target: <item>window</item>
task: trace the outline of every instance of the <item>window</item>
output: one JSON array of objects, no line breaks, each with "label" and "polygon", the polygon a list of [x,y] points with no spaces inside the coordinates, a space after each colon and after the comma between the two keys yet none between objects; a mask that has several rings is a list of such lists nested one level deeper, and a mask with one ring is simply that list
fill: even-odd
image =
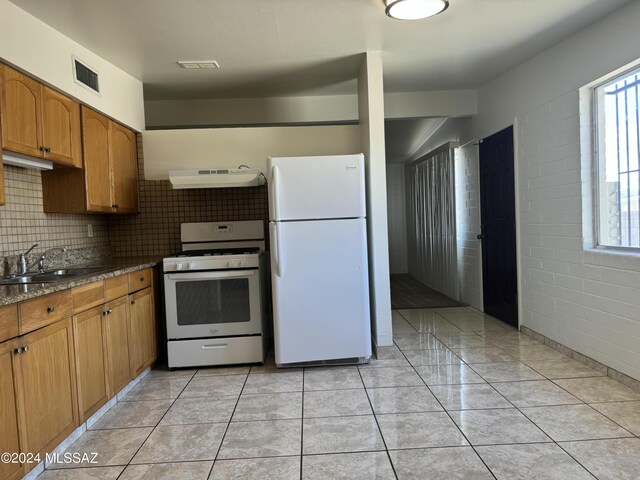
[{"label": "window", "polygon": [[596,165],[597,191],[598,245],[613,247],[640,248],[640,169],[639,165],[640,147],[640,118],[639,114],[640,92],[640,68],[617,76],[594,88],[594,108]]}]

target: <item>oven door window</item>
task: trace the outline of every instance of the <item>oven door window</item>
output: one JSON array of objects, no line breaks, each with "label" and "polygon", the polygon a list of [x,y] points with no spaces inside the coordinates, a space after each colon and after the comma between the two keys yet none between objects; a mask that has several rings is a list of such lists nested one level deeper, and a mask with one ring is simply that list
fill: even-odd
[{"label": "oven door window", "polygon": [[234,279],[188,280],[176,282],[177,324],[183,326],[220,324],[250,322],[251,318],[250,311],[250,288],[249,279],[245,278]]}]

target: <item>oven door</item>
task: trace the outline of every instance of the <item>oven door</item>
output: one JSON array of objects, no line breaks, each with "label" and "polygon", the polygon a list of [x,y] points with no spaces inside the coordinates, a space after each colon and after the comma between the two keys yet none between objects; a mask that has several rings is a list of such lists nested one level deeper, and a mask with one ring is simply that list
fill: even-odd
[{"label": "oven door", "polygon": [[261,334],[261,312],[259,270],[246,270],[216,271],[179,273],[168,273],[164,275],[167,328],[168,340],[179,339]]}]

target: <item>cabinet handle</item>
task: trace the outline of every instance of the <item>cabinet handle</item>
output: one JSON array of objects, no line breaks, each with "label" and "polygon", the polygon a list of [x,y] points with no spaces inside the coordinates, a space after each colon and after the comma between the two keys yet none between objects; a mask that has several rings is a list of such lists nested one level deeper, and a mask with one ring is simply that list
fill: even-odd
[{"label": "cabinet handle", "polygon": [[144,276],[143,278],[142,276],[140,279],[140,282],[144,282],[145,280]]},{"label": "cabinet handle", "polygon": [[47,308],[47,312],[50,313],[56,312],[55,311],[55,306],[48,306]]},{"label": "cabinet handle", "polygon": [[131,300],[131,304],[133,305],[137,302],[135,300]]},{"label": "cabinet handle", "polygon": [[119,208],[119,205],[118,204],[112,204],[112,208],[117,208],[115,209]]},{"label": "cabinet handle", "polygon": [[102,314],[102,316],[107,316],[108,314],[108,312],[107,311],[103,311]]},{"label": "cabinet handle", "polygon": [[19,347],[15,349],[14,350],[14,354],[19,355],[17,354],[21,354],[24,350],[23,347]]},{"label": "cabinet handle", "polygon": [[43,146],[40,146],[39,149],[40,151],[45,152],[46,150],[47,149]]},{"label": "cabinet handle", "polygon": [[24,348],[23,346],[23,352],[25,353],[29,351],[29,346],[25,346]]},{"label": "cabinet handle", "polygon": [[113,312],[112,311],[110,308],[107,312],[108,316],[109,315]]},{"label": "cabinet handle", "polygon": [[45,152],[49,153],[50,151],[51,153],[51,148],[47,147],[45,147]]}]

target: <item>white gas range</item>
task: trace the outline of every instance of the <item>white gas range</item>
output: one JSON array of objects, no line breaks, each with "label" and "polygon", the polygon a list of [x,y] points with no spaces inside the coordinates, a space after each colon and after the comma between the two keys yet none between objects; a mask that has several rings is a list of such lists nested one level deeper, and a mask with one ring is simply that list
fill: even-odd
[{"label": "white gas range", "polygon": [[264,362],[268,338],[269,299],[268,276],[268,256],[265,250],[263,221],[241,221],[235,222],[186,223],[181,225],[182,252],[163,260],[169,368],[222,365]]}]

